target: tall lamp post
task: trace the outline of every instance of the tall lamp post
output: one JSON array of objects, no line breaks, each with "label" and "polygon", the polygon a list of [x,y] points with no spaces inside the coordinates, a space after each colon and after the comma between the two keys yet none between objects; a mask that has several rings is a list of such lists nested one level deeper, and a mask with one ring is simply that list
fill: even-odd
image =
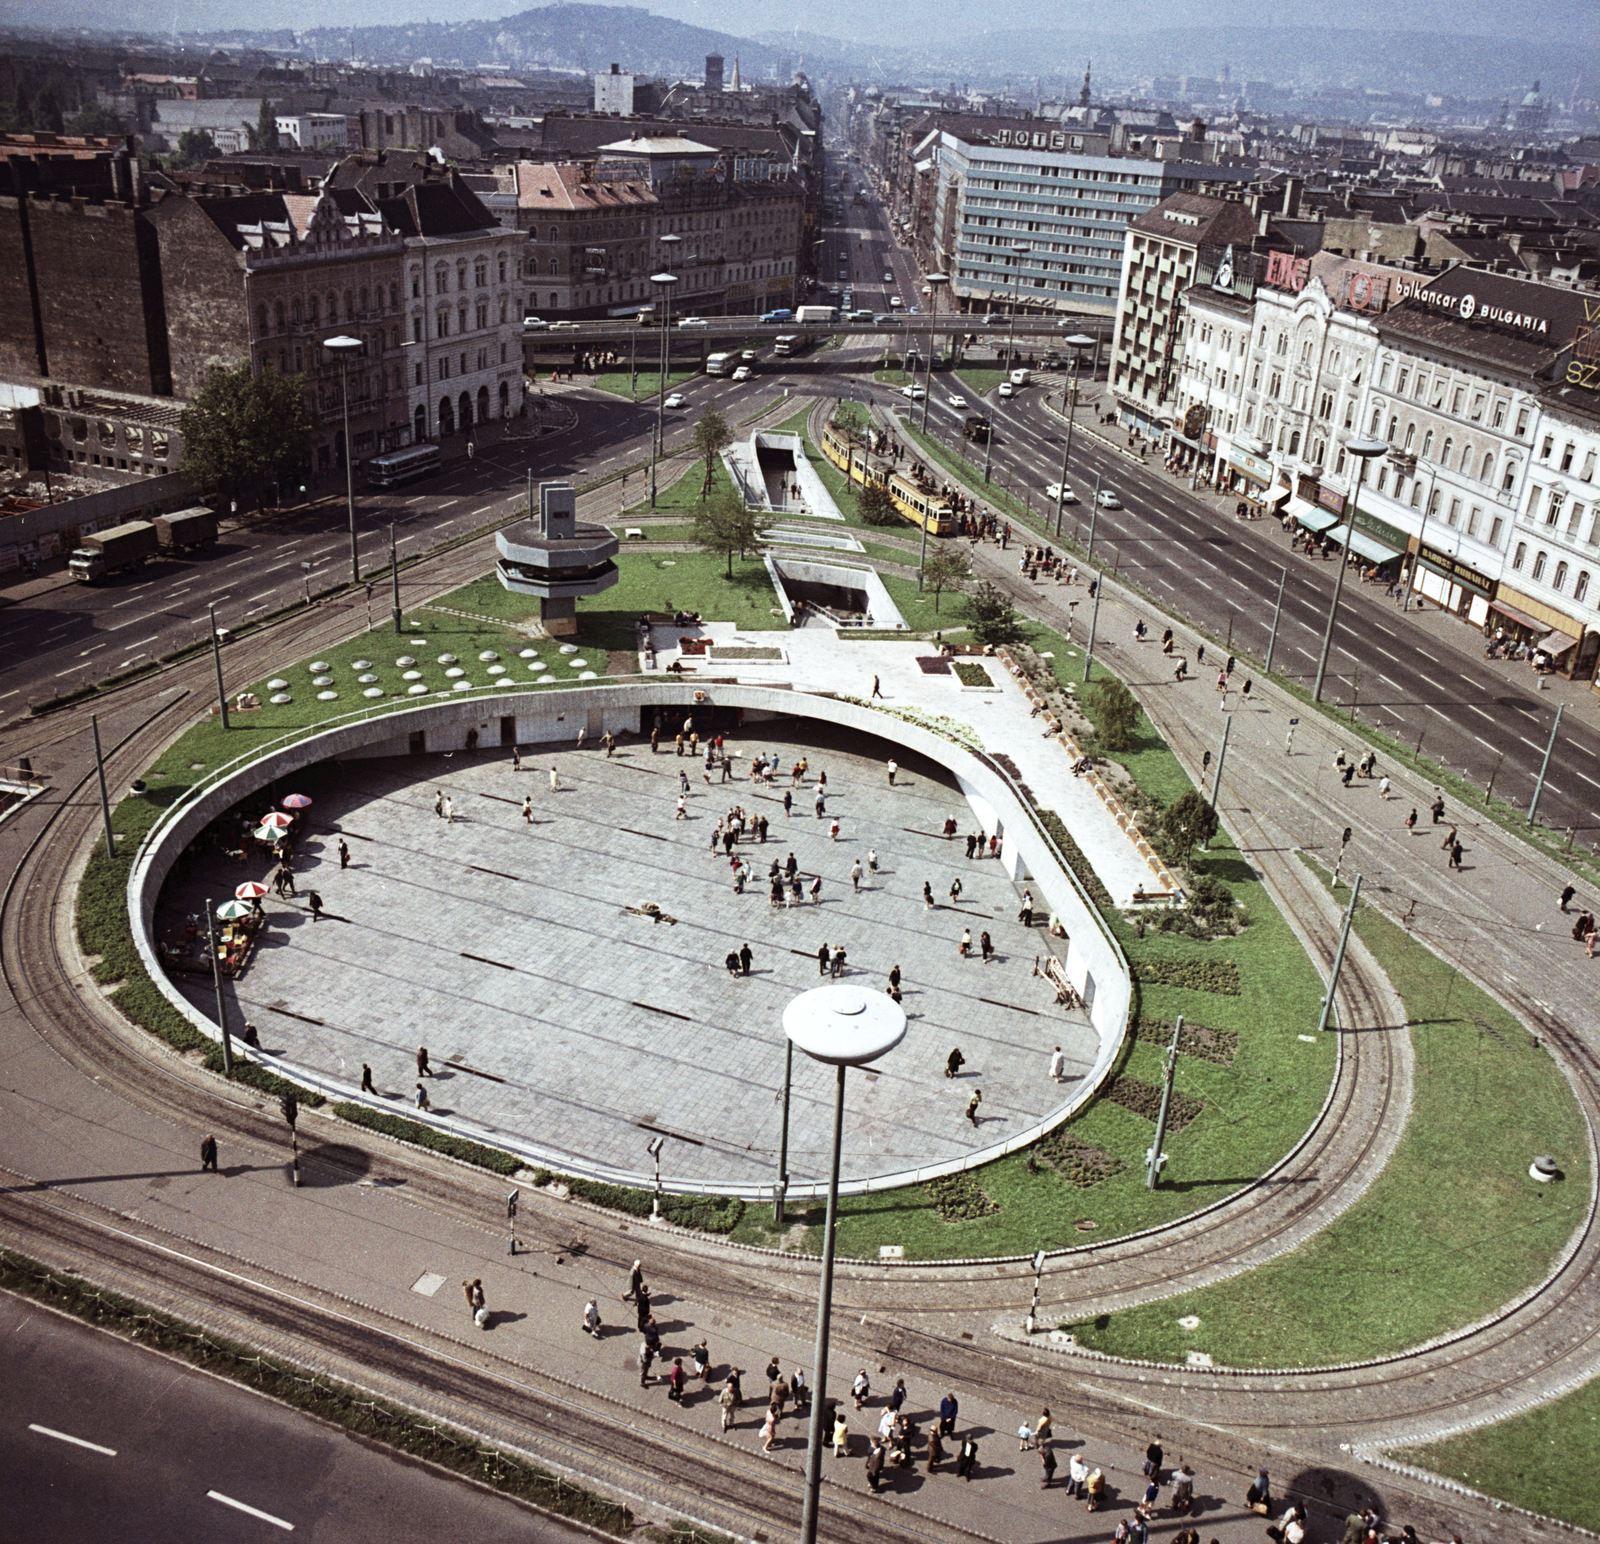
[{"label": "tall lamp post", "polygon": [[[1320,701],[1345,572],[1348,562],[1349,544],[1341,556],[1319,659],[1313,692],[1313,702]],[[1358,459],[1358,471],[1350,507],[1349,529],[1353,537],[1360,489],[1364,481],[1368,462],[1373,458],[1385,454],[1390,448],[1386,441],[1375,439],[1353,439],[1346,442],[1344,450]]]},{"label": "tall lamp post", "polygon": [[1064,343],[1073,350],[1069,384],[1065,399],[1068,421],[1060,480],[1058,486],[1054,527],[1054,535],[1059,540],[1062,534],[1063,514],[1075,416],[1075,409],[1078,386],[1078,373],[1084,348],[1094,346],[1094,340],[1080,333],[1067,338]]},{"label": "tall lamp post", "polygon": [[1032,248],[1025,246],[1012,246],[1011,251],[1014,267],[1013,303],[1008,323],[1007,360],[1006,367],[1008,373],[1014,366],[1014,333],[1015,319],[1020,303],[1020,290],[1023,260],[1031,253]]},{"label": "tall lamp post", "polygon": [[324,340],[323,346],[340,360],[343,404],[343,431],[344,455],[347,477],[347,502],[351,563],[351,583],[359,583],[360,579],[353,488],[353,453],[350,434],[350,422],[348,382],[348,364],[351,357],[365,352],[363,340],[347,335],[340,335]]},{"label": "tall lamp post", "polygon": [[787,1038],[809,1056],[836,1069],[830,1165],[812,1376],[812,1391],[800,1544],[814,1544],[817,1538],[822,1454],[825,1446],[826,1385],[846,1068],[871,1063],[900,1043],[906,1032],[905,1013],[890,997],[843,985],[815,988],[794,998],[782,1014]]},{"label": "tall lamp post", "polygon": [[[1411,565],[1402,602],[1402,612],[1408,612],[1411,595],[1419,586],[1417,582],[1421,558],[1421,551],[1425,538],[1437,477],[1431,469],[1428,493],[1421,503],[1421,517],[1418,538],[1418,552]],[[1390,459],[1399,477],[1415,476],[1418,458],[1407,452],[1392,452]]]},{"label": "tall lamp post", "polygon": [[[658,414],[652,442],[650,474],[650,500],[653,511],[657,500],[657,466],[659,453],[664,450],[664,406],[670,358],[671,297],[673,287],[679,280],[677,275],[665,271],[652,275],[652,283],[656,285],[662,296],[662,319],[660,374],[658,384]],[[682,238],[671,236],[661,238],[663,242],[677,242]]]},{"label": "tall lamp post", "polygon": [[930,312],[928,361],[925,379],[926,386],[921,425],[922,432],[926,435],[929,403],[931,393],[934,351],[936,347],[936,325],[939,294],[942,286],[949,284],[949,276],[942,273],[934,273],[926,275],[926,282],[928,287]]}]

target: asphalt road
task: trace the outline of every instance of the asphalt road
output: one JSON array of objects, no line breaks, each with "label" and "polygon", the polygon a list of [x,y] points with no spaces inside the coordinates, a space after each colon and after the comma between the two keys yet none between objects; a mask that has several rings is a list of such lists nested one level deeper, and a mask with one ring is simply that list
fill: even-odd
[{"label": "asphalt road", "polygon": [[0,1473],[6,1474],[2,1537],[42,1544],[78,1544],[89,1539],[257,1544],[287,1536],[352,1544],[397,1544],[403,1540],[566,1541],[590,1537],[497,1496],[366,1444],[245,1390],[9,1296],[0,1298],[0,1380],[6,1388],[7,1417],[0,1425]]}]

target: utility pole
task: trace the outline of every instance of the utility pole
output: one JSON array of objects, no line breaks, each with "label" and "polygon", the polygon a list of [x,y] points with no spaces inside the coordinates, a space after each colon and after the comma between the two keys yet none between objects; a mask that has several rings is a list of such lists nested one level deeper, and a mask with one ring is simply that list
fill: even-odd
[{"label": "utility pole", "polygon": [[1536,813],[1545,783],[1548,768],[1564,710],[1564,704],[1558,707],[1544,754],[1528,813],[1528,823],[1531,827],[1535,821]]},{"label": "utility pole", "polygon": [[214,902],[209,898],[205,901],[208,946],[210,954],[218,1022],[221,1033],[225,1076],[231,1077],[232,1069],[231,1041],[228,1028],[223,995],[218,952],[214,924]]},{"label": "utility pole", "polygon": [[517,1253],[517,1243],[515,1229],[515,1220],[517,1215],[520,1193],[520,1189],[513,1189],[508,1195],[506,1201],[506,1215],[508,1223],[509,1244],[508,1253],[514,1257]]},{"label": "utility pole", "polygon": [[91,713],[91,724],[95,753],[96,766],[103,820],[103,827],[108,857],[114,859],[116,851],[110,813],[102,750],[98,727],[98,714]]},{"label": "utility pole", "polygon": [[[1222,736],[1216,762],[1209,802],[1214,812],[1217,808],[1224,762],[1233,719],[1229,717],[1224,719]],[[1209,836],[1202,846],[1202,851],[1209,850]]]},{"label": "utility pole", "polygon": [[291,1130],[293,1183],[296,1188],[300,1188],[301,1178],[298,1157],[297,1123],[298,1111],[298,1103],[296,1095],[292,1093],[284,1093],[280,1099],[280,1109]]},{"label": "utility pole", "polygon": [[[1320,702],[1349,554],[1348,546],[1341,553],[1313,690],[1313,702]],[[1367,463],[1372,457],[1384,454],[1389,448],[1387,442],[1374,439],[1353,439],[1346,442],[1345,450],[1358,459],[1358,473],[1350,504],[1348,531],[1353,536],[1360,491],[1365,478]]]},{"label": "utility pole", "polygon": [[1104,578],[1103,570],[1093,583],[1094,590],[1089,637],[1086,649],[1083,676],[1084,683],[1089,682],[1097,630],[1098,613]]},{"label": "utility pole", "polygon": [[395,524],[390,522],[390,548],[392,583],[392,614],[394,629],[397,635],[403,631],[402,624]]},{"label": "utility pole", "polygon": [[215,603],[209,603],[210,627],[221,724],[225,731],[230,728],[228,707],[224,687],[222,665],[220,657],[220,640],[217,629]]},{"label": "utility pole", "polygon": [[1348,938],[1362,882],[1362,875],[1354,875],[1350,897],[1342,924],[1326,995],[1323,1000],[1317,1030],[1318,1035],[1327,1029],[1332,1008],[1333,999],[1345,955]]},{"label": "utility pole", "polygon": [[1153,1191],[1167,1160],[1163,1148],[1175,1078],[1176,1061],[1183,1022],[1182,1014],[1175,1019],[1173,1034],[1166,1062],[1163,1090],[1153,1142],[1147,1154],[1146,1188]]},{"label": "utility pole", "polygon": [[1033,1262],[1035,1277],[1031,1306],[1024,1323],[1025,1332],[1031,1336],[1035,1332],[1043,1270],[1047,1254],[1043,1249],[1036,1251]]},{"label": "utility pole", "polygon": [[1264,668],[1264,674],[1270,677],[1278,632],[1282,602],[1287,573],[1286,566],[1281,572],[1268,648]]}]

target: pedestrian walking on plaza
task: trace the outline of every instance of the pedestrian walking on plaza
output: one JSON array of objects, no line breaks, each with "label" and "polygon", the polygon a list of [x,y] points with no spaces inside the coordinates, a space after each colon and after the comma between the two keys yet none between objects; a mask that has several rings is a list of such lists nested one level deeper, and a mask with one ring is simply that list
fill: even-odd
[{"label": "pedestrian walking on plaza", "polygon": [[731,1376],[718,1395],[718,1401],[721,1411],[721,1430],[725,1432],[731,1429],[739,1400],[736,1383]]},{"label": "pedestrian walking on plaza", "polygon": [[420,1079],[432,1075],[428,1049],[424,1046],[419,1046],[416,1055],[417,1074]]},{"label": "pedestrian walking on plaza", "polygon": [[971,952],[971,935],[970,928],[966,928],[963,932],[958,943],[958,953],[960,957],[965,958],[969,957]]},{"label": "pedestrian walking on plaza", "polygon": [[953,1391],[947,1393],[941,1401],[939,1407],[939,1418],[938,1429],[941,1434],[946,1436],[954,1434],[956,1420],[959,1413],[959,1403]]},{"label": "pedestrian walking on plaza", "polygon": [[644,1280],[641,1261],[636,1259],[633,1264],[630,1276],[628,1289],[620,1296],[622,1301],[637,1301],[644,1286]]},{"label": "pedestrian walking on plaza", "polygon": [[1057,1044],[1052,1054],[1049,1065],[1049,1074],[1052,1080],[1058,1083],[1064,1081],[1064,1070],[1065,1058],[1061,1047]]},{"label": "pedestrian walking on plaza", "polygon": [[1041,1488],[1051,1488],[1057,1468],[1057,1461],[1052,1448],[1046,1445],[1041,1448],[1041,1463],[1042,1469]]},{"label": "pedestrian walking on plaza", "polygon": [[659,725],[654,725],[651,730],[650,739],[652,754],[656,754],[659,750],[660,734],[660,729]]},{"label": "pedestrian walking on plaza", "polygon": [[447,795],[443,800],[442,807],[442,814],[447,824],[453,823],[454,819],[453,804],[453,799]]},{"label": "pedestrian walking on plaza", "polygon": [[954,906],[958,904],[963,890],[963,886],[958,876],[952,882],[948,892],[951,905]]},{"label": "pedestrian walking on plaza", "polygon": [[852,1384],[852,1395],[854,1402],[854,1407],[857,1411],[861,1410],[871,1393],[869,1377],[865,1368],[860,1368]]},{"label": "pedestrian walking on plaza", "polygon": [[865,1463],[865,1472],[870,1489],[874,1493],[878,1493],[886,1455],[884,1445],[881,1439],[875,1436]]},{"label": "pedestrian walking on plaza", "polygon": [[982,1101],[982,1095],[981,1088],[975,1088],[970,1096],[965,1113],[966,1117],[975,1129],[979,1127],[978,1110]]},{"label": "pedestrian walking on plaza", "polygon": [[557,766],[551,765],[549,772],[549,788],[551,792],[558,792],[560,787],[559,778],[559,774]]},{"label": "pedestrian walking on plaza", "polygon": [[435,812],[438,817],[443,818],[444,814],[444,796],[442,790],[438,790],[435,803]]},{"label": "pedestrian walking on plaza", "polygon": [[[820,905],[820,898],[822,883],[820,874],[813,877],[809,892],[813,905]],[[798,878],[794,883],[795,896],[798,902],[799,890],[799,883]]]},{"label": "pedestrian walking on plaza", "polygon": [[850,875],[854,893],[859,893],[863,870],[859,858],[853,861],[850,871]]},{"label": "pedestrian walking on plaza", "polygon": [[1341,779],[1343,786],[1350,787],[1356,770],[1356,763],[1346,763],[1341,772]]},{"label": "pedestrian walking on plaza", "polygon": [[939,1427],[935,1425],[929,1428],[926,1452],[927,1473],[931,1475],[936,1472],[937,1465],[944,1460],[945,1456]]},{"label": "pedestrian walking on plaza", "polygon": [[1080,1454],[1074,1452],[1069,1459],[1068,1476],[1066,1491],[1070,1498],[1083,1499],[1089,1471],[1086,1463]]},{"label": "pedestrian walking on plaza", "polygon": [[740,976],[740,963],[738,954],[730,950],[725,957],[725,968],[730,976],[735,977]]},{"label": "pedestrian walking on plaza", "polygon": [[586,1304],[583,1314],[583,1326],[584,1332],[594,1338],[601,1338],[601,1317],[597,1304],[597,1299],[591,1297]]},{"label": "pedestrian walking on plaza", "polygon": [[616,736],[608,730],[602,737],[601,742],[605,748],[607,759],[614,757],[615,748],[617,743]]},{"label": "pedestrian walking on plaza", "polygon": [[677,799],[675,809],[675,820],[679,820],[686,819],[686,797],[681,793]]},{"label": "pedestrian walking on plaza", "polygon": [[1153,1479],[1159,1484],[1164,1454],[1161,1438],[1158,1433],[1147,1447],[1142,1473],[1147,1480]]},{"label": "pedestrian walking on plaza", "polygon": [[791,790],[785,790],[782,801],[785,812],[786,818],[791,817],[792,813],[793,798]]},{"label": "pedestrian walking on plaza", "polygon": [[531,796],[525,796],[524,802],[521,811],[522,816],[526,824],[531,827],[532,821],[532,813]]},{"label": "pedestrian walking on plaza", "polygon": [[218,1150],[216,1141],[213,1135],[208,1134],[204,1137],[200,1146],[200,1151],[202,1171],[219,1172],[218,1163]]},{"label": "pedestrian walking on plaza", "polygon": [[1462,844],[1458,841],[1451,844],[1448,868],[1458,871],[1461,871],[1464,850]]},{"label": "pedestrian walking on plaza", "polygon": [[576,739],[576,748],[582,750],[586,739],[587,727],[586,723],[578,728]]},{"label": "pedestrian walking on plaza", "polygon": [[925,880],[923,888],[923,896],[925,904],[925,910],[933,910],[934,900],[930,882]]},{"label": "pedestrian walking on plaza", "polygon": [[880,688],[880,680],[878,675],[874,673],[872,688],[869,700],[874,699],[882,699],[883,695]]},{"label": "pedestrian walking on plaza", "polygon": [[673,1357],[671,1372],[667,1375],[668,1397],[671,1401],[681,1403],[687,1379],[687,1375],[682,1365],[682,1357]]},{"label": "pedestrian walking on plaza", "polygon": [[1019,913],[1019,920],[1025,928],[1030,928],[1033,924],[1033,914],[1034,908],[1031,890],[1024,890],[1023,903]]},{"label": "pedestrian walking on plaza", "polygon": [[875,848],[869,848],[867,859],[867,866],[868,870],[871,874],[876,875],[878,871],[878,856]]},{"label": "pedestrian walking on plaza", "polygon": [[1414,831],[1418,817],[1418,810],[1413,806],[1404,823],[1405,828],[1409,831]]},{"label": "pedestrian walking on plaza", "polygon": [[1451,825],[1441,845],[1441,850],[1447,850],[1455,843],[1457,834],[1457,826]]},{"label": "pedestrian walking on plaza", "polygon": [[425,1087],[420,1082],[416,1085],[415,1102],[416,1108],[423,1111],[429,1111],[431,1107]]},{"label": "pedestrian walking on plaza", "polygon": [[481,1279],[475,1278],[471,1280],[463,1280],[462,1285],[469,1312],[469,1317],[475,1317],[479,1309],[485,1306],[485,1296],[482,1286]]},{"label": "pedestrian walking on plaza", "polygon": [[520,750],[519,746],[514,745],[513,750],[513,772],[520,772],[522,768]]},{"label": "pedestrian walking on plaza", "polygon": [[956,1475],[969,1482],[978,1457],[978,1445],[974,1436],[969,1432],[961,1442],[956,1465]]},{"label": "pedestrian walking on plaza", "polygon": [[339,857],[341,870],[348,869],[350,858],[348,846],[342,835],[337,842],[337,850]]},{"label": "pedestrian walking on plaza", "polygon": [[776,1405],[769,1405],[761,1432],[762,1444],[762,1453],[770,1452],[775,1445],[779,1412]]},{"label": "pedestrian walking on plaza", "polygon": [[321,919],[323,911],[323,903],[319,893],[312,889],[308,894],[308,904],[312,914],[314,922]]},{"label": "pedestrian walking on plaza", "polygon": [[958,1048],[953,1048],[947,1058],[945,1069],[945,1075],[947,1079],[953,1079],[959,1074],[960,1070],[965,1064],[965,1058]]},{"label": "pedestrian walking on plaza", "polygon": [[831,955],[829,946],[825,943],[818,948],[817,955],[819,970],[819,976],[826,976],[828,973]]},{"label": "pedestrian walking on plaza", "polygon": [[1430,812],[1432,816],[1432,824],[1437,825],[1443,820],[1445,808],[1445,802],[1437,786],[1435,792],[1435,797],[1430,806]]},{"label": "pedestrian walking on plaza", "polygon": [[361,1087],[361,1092],[376,1094],[370,1065],[363,1063]]},{"label": "pedestrian walking on plaza", "polygon": [[709,1352],[706,1338],[702,1337],[691,1350],[691,1355],[694,1365],[694,1375],[699,1377],[702,1383],[708,1382],[710,1374]]},{"label": "pedestrian walking on plaza", "polygon": [[1172,1509],[1182,1516],[1190,1512],[1194,1504],[1194,1471],[1188,1464],[1180,1462],[1180,1466],[1173,1476],[1173,1492],[1171,1502]]},{"label": "pedestrian walking on plaza", "polygon": [[1560,894],[1559,909],[1562,913],[1567,913],[1570,902],[1575,894],[1575,886],[1569,883],[1563,887]]},{"label": "pedestrian walking on plaza", "polygon": [[846,1458],[848,1454],[849,1431],[847,1417],[840,1406],[834,1405],[831,1426],[831,1439],[836,1459]]},{"label": "pedestrian walking on plaza", "polygon": [[834,979],[842,978],[845,972],[846,952],[842,946],[835,946],[830,967],[830,976]]},{"label": "pedestrian walking on plaza", "polygon": [[651,1371],[656,1353],[648,1341],[641,1340],[636,1354],[636,1358],[640,1374],[640,1388],[648,1387],[651,1379]]},{"label": "pedestrian walking on plaza", "polygon": [[836,816],[832,821],[830,827],[830,839],[835,842],[838,840],[840,831],[840,822]]},{"label": "pedestrian walking on plaza", "polygon": [[990,934],[986,929],[980,932],[979,946],[982,960],[987,965],[994,952],[994,948]]},{"label": "pedestrian walking on plaza", "polygon": [[1391,782],[1387,774],[1380,779],[1379,788],[1379,797],[1386,802],[1390,797]]},{"label": "pedestrian walking on plaza", "polygon": [[896,775],[898,770],[898,765],[895,759],[891,757],[887,762],[886,767],[889,787],[895,786]]},{"label": "pedestrian walking on plaza", "polygon": [[750,945],[746,941],[738,952],[742,975],[748,977],[750,974],[753,955]]},{"label": "pedestrian walking on plaza", "polygon": [[969,861],[973,858],[978,839],[977,835],[973,833],[969,833],[966,837],[965,841],[966,851],[966,857]]},{"label": "pedestrian walking on plaza", "polygon": [[825,795],[820,785],[815,792],[814,807],[815,818],[819,819],[823,818],[826,812]]}]

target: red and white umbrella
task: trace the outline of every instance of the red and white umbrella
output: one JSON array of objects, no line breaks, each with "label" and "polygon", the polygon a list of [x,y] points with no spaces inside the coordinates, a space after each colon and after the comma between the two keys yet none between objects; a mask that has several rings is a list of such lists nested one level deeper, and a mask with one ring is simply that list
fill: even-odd
[{"label": "red and white umbrella", "polygon": [[284,809],[302,809],[310,807],[314,801],[308,796],[297,794],[292,794],[282,799],[281,804]]},{"label": "red and white umbrella", "polygon": [[265,827],[272,827],[281,831],[289,828],[294,824],[291,816],[275,811],[262,817],[261,825]]},{"label": "red and white umbrella", "polygon": [[237,886],[235,893],[236,897],[241,900],[249,900],[262,897],[267,893],[268,887],[257,881],[249,881]]}]

